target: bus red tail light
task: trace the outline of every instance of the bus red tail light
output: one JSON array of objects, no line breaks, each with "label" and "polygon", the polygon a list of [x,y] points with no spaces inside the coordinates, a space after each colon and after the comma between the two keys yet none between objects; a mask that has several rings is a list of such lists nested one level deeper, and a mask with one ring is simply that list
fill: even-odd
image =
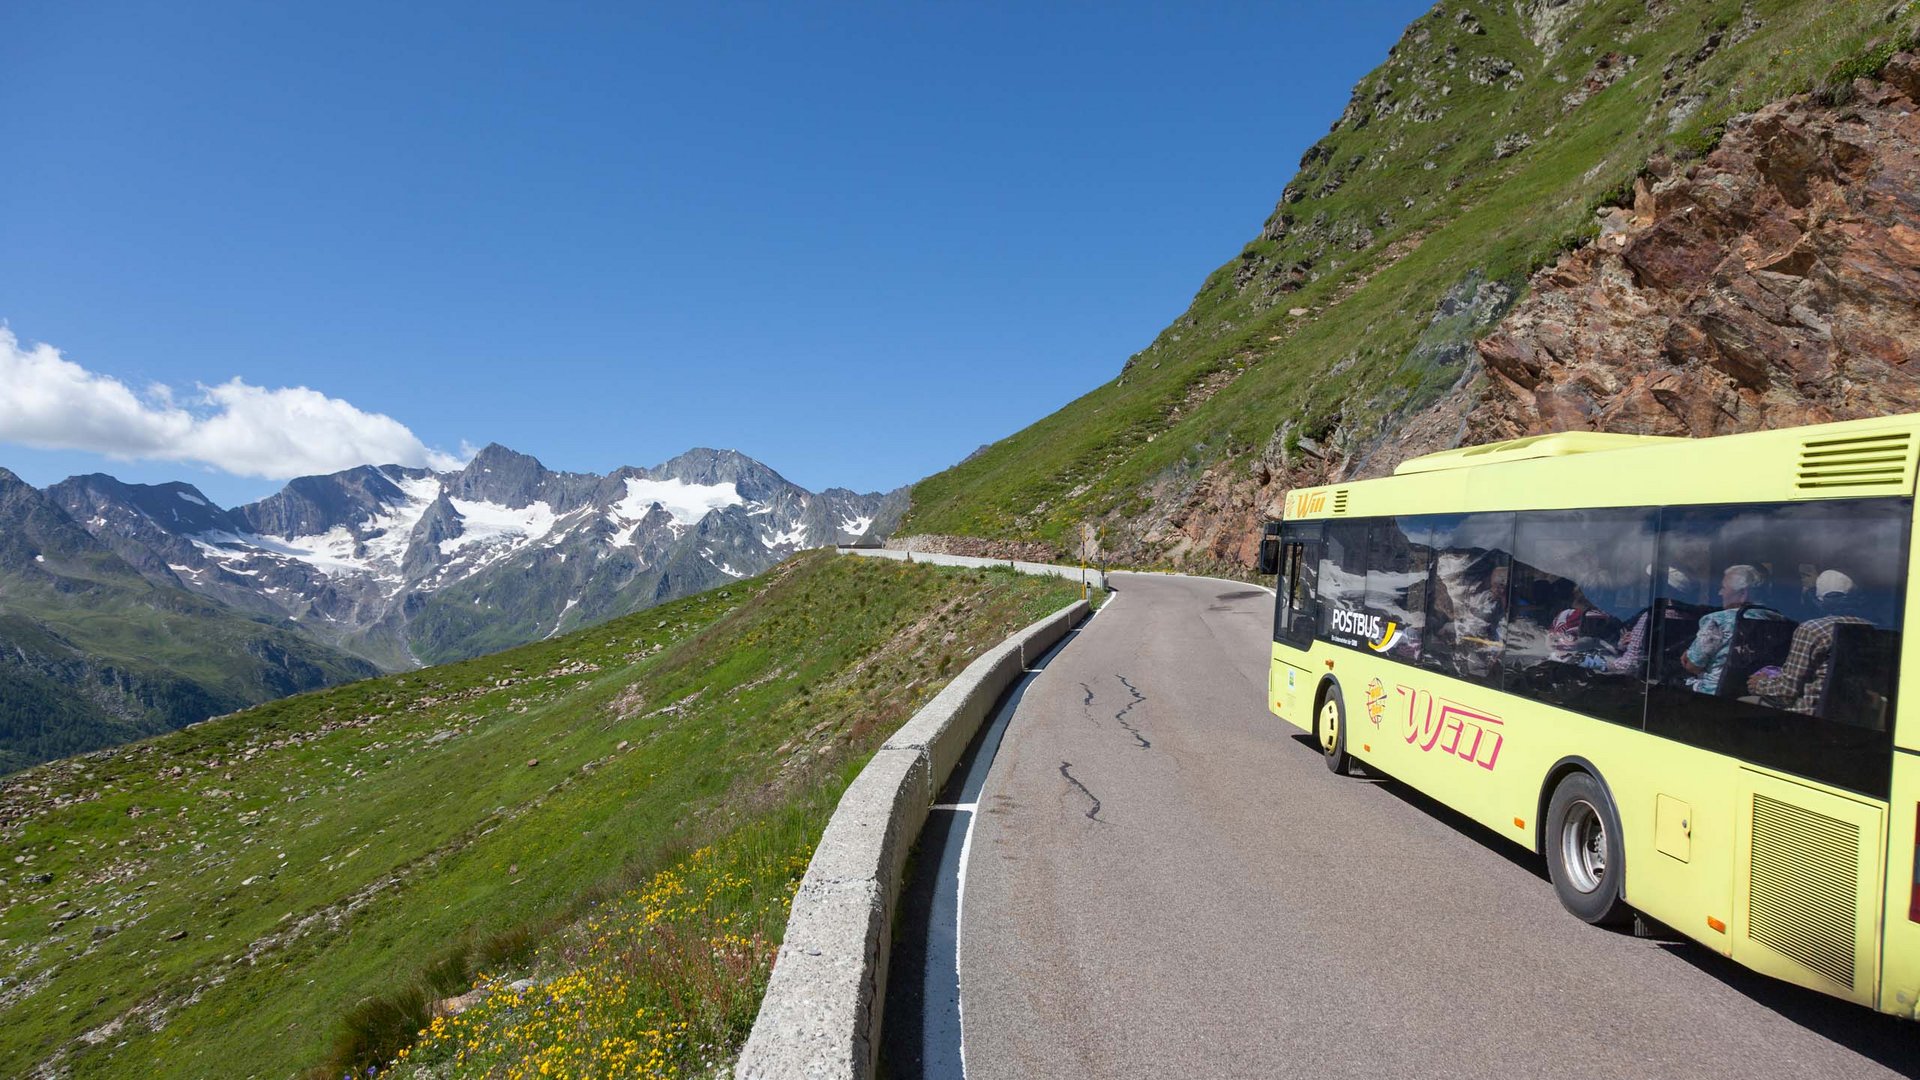
[{"label": "bus red tail light", "polygon": [[1916,806],[1915,861],[1913,873],[1914,878],[1910,897],[1909,920],[1915,922],[1920,922],[1920,806]]}]

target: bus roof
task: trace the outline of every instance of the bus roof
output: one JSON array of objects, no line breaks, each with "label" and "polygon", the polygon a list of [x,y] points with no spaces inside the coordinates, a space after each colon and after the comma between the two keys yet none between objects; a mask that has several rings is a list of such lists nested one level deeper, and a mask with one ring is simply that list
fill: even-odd
[{"label": "bus roof", "polygon": [[1439,452],[1409,459],[1395,469],[1394,475],[1406,475],[1527,459],[1565,456],[1592,452],[1630,448],[1685,440],[1677,437],[1636,435],[1585,431],[1571,431],[1530,436],[1494,443]]},{"label": "bus roof", "polygon": [[1427,455],[1401,464],[1395,475],[1291,489],[1282,506],[1281,520],[1494,511],[1724,504],[1884,496],[1911,497],[1920,471],[1920,412],[1694,439],[1585,432],[1555,433]]}]

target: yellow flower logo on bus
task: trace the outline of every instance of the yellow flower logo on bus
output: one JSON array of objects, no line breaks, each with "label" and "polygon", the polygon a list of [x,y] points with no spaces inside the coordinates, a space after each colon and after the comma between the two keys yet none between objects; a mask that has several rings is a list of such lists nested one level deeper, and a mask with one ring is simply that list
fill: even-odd
[{"label": "yellow flower logo on bus", "polygon": [[1380,678],[1374,678],[1369,683],[1366,689],[1365,704],[1367,715],[1372,724],[1377,727],[1382,723],[1386,702],[1386,690]]}]

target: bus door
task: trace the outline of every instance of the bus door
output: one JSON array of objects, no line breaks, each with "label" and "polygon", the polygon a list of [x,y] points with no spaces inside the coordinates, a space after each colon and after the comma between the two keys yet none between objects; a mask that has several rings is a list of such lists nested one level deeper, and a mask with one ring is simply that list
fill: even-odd
[{"label": "bus door", "polygon": [[1270,673],[1270,706],[1275,713],[1296,724],[1311,727],[1312,696],[1317,684],[1299,654],[1311,648],[1319,619],[1318,576],[1322,557],[1321,522],[1287,523],[1280,536],[1274,639],[1277,647]]}]

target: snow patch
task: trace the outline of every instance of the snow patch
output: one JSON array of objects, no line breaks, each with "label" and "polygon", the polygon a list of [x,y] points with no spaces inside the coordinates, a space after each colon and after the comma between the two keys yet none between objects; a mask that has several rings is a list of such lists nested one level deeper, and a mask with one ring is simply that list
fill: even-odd
[{"label": "snow patch", "polygon": [[736,485],[732,482],[710,485],[689,484],[678,479],[660,481],[630,477],[625,480],[627,496],[612,506],[613,512],[626,520],[642,518],[657,503],[682,525],[697,523],[713,510],[746,504]]},{"label": "snow patch", "polygon": [[523,508],[511,508],[488,502],[457,500],[449,500],[463,520],[461,535],[440,542],[439,549],[444,556],[473,545],[491,547],[505,542],[512,545],[540,539],[552,529],[556,519],[550,504],[540,501]]},{"label": "snow patch", "polygon": [[769,532],[763,535],[763,544],[770,549],[786,546],[794,546],[805,547],[807,540],[807,526],[803,523],[797,523],[791,530],[780,533]]},{"label": "snow patch", "polygon": [[393,581],[403,580],[401,569],[414,528],[441,493],[441,483],[429,476],[416,479],[401,479],[395,482],[407,497],[407,502],[400,506],[389,506],[389,514],[372,516],[360,524],[363,534],[379,531],[380,535],[369,535],[365,541],[366,561],[378,577]]},{"label": "snow patch", "polygon": [[46,561],[44,554],[36,554],[35,559],[35,563],[45,563]]},{"label": "snow patch", "polygon": [[345,526],[337,526],[322,534],[293,537],[233,533],[219,529],[193,538],[193,544],[233,573],[257,576],[257,571],[236,569],[229,562],[261,554],[302,562],[328,576],[370,575],[389,583],[402,580],[401,567],[412,530],[441,492],[439,480],[430,477],[397,481],[407,498],[405,504],[386,506],[387,513],[372,515],[358,525],[365,539]]},{"label": "snow patch", "polygon": [[545,637],[550,639],[556,636],[560,631],[561,626],[567,613],[578,604],[578,598],[569,598],[556,619],[554,627]]},{"label": "snow patch", "polygon": [[176,492],[177,497],[191,504],[205,507],[209,505],[203,500],[185,492]]},{"label": "snow patch", "polygon": [[864,535],[873,523],[873,518],[869,516],[860,516],[840,521],[838,525],[838,531],[856,536]]}]

